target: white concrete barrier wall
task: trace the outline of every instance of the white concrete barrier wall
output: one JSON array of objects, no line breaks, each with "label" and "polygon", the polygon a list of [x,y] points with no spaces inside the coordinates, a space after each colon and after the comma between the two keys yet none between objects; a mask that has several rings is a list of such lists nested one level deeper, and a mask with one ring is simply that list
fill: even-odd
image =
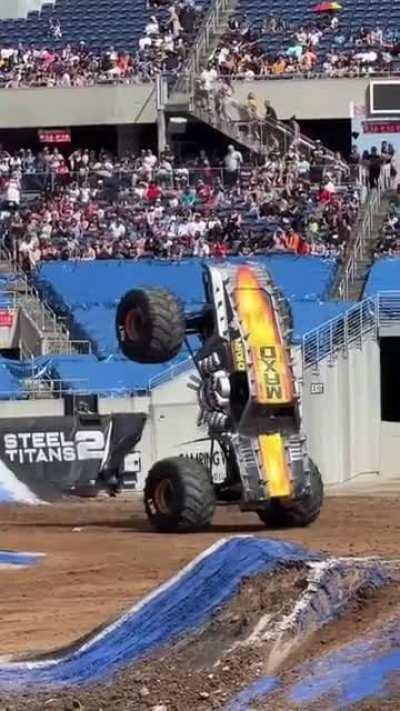
[{"label": "white concrete barrier wall", "polygon": [[380,468],[380,360],[379,347],[375,340],[363,342],[363,349],[351,349],[347,355],[339,355],[332,365],[326,358],[319,364],[318,371],[306,370],[304,374],[302,393],[304,426],[308,439],[310,454],[320,469],[325,483],[329,485],[343,482],[364,473],[378,472]]},{"label": "white concrete barrier wall", "polygon": [[381,422],[380,431],[380,470],[383,476],[390,478],[399,477],[400,473],[400,422]]},{"label": "white concrete barrier wall", "polygon": [[4,20],[18,18],[26,18],[29,12],[40,10],[45,1],[46,1],[46,5],[50,0],[3,0],[0,3],[0,20]]}]

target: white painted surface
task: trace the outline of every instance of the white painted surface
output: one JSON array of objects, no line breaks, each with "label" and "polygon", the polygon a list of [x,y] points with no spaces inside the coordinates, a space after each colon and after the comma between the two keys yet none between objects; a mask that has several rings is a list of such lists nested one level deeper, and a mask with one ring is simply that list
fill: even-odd
[{"label": "white painted surface", "polygon": [[0,4],[0,20],[4,20],[18,18],[26,18],[29,12],[40,10],[43,4],[51,2],[51,0],[3,0]]},{"label": "white painted surface", "polygon": [[[304,428],[308,438],[309,452],[321,471],[325,483],[329,485],[343,482],[364,473],[380,471],[380,357],[378,344],[373,339],[363,343],[362,350],[354,348],[347,355],[340,355],[332,365],[327,358],[321,362],[317,372],[305,371],[302,391]],[[311,393],[322,386],[324,391],[320,394]]]},{"label": "white painted surface", "polygon": [[[380,468],[383,475],[387,477],[394,477],[400,475],[400,422],[382,422],[380,429],[380,450],[381,454],[380,459]],[[397,387],[395,383],[393,387]]]}]

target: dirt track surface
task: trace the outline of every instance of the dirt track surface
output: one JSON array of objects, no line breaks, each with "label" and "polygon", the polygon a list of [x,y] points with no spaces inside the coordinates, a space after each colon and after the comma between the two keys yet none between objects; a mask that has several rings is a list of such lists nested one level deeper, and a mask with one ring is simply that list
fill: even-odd
[{"label": "dirt track surface", "polygon": [[32,569],[1,571],[0,599],[1,619],[1,655],[47,651],[72,642],[123,611],[142,596],[167,579],[202,551],[221,537],[244,533],[281,538],[300,543],[313,550],[343,555],[398,557],[400,548],[400,496],[389,498],[327,498],[319,521],[308,528],[268,532],[253,514],[242,514],[234,507],[218,509],[211,529],[203,533],[180,535],[163,535],[155,533],[149,528],[140,499],[74,502],[63,505],[32,507],[0,507],[0,548],[45,553],[47,557]]},{"label": "dirt track surface", "polygon": [[[0,600],[1,620],[0,655],[44,652],[68,644],[124,611],[147,592],[166,580],[199,553],[221,537],[246,533],[294,541],[314,550],[337,555],[399,557],[400,525],[400,497],[354,497],[327,498],[320,520],[307,529],[269,531],[260,525],[255,515],[243,514],[233,507],[218,510],[212,528],[205,533],[186,535],[159,535],[150,530],[139,499],[74,502],[50,507],[0,507],[1,549],[44,552],[47,556],[34,568],[22,570],[1,570]],[[244,651],[227,657],[220,673],[214,676],[210,668],[200,669],[202,659],[212,660],[211,650],[232,642],[241,608],[249,608],[250,602],[245,589],[242,596],[226,614],[227,619],[213,635],[211,648],[208,641],[193,644],[188,650],[167,650],[167,656],[147,662],[119,674],[112,685],[107,684],[81,693],[44,694],[39,697],[0,698],[0,706],[6,702],[13,711],[30,711],[80,709],[87,711],[144,711],[164,704],[167,711],[185,711],[189,708],[199,711],[223,707],[233,691],[261,673],[265,659],[256,651]],[[393,614],[399,601],[399,589],[388,586],[383,592],[354,602],[346,617],[336,625],[325,628],[287,662],[291,665],[302,661],[305,651],[308,658],[365,633],[377,622]],[[361,709],[400,709],[400,697],[396,686],[391,700],[373,700],[357,707]],[[275,580],[262,585],[263,594],[274,598]],[[275,711],[292,708],[277,701]],[[288,584],[286,598],[290,606],[292,591]],[[243,626],[251,626],[252,617],[247,615]],[[235,619],[234,630],[230,626],[229,615]],[[279,590],[285,590],[286,583],[280,581]],[[287,580],[297,580],[295,571]]]}]

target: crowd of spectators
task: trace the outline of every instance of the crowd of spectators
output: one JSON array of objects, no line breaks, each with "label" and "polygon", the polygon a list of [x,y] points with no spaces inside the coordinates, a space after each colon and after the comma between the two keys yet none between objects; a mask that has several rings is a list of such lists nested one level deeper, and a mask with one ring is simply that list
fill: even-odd
[{"label": "crowd of spectators", "polygon": [[384,256],[400,256],[400,212],[398,202],[393,202],[381,230],[380,237],[376,245],[374,255],[375,259]]},{"label": "crowd of spectators", "polygon": [[[311,164],[293,149],[285,155],[270,152],[260,165],[249,165],[233,145],[227,147],[222,163],[216,167],[204,149],[188,164],[178,165],[169,148],[158,158],[151,150],[144,150],[137,156],[129,156],[121,160],[104,153],[98,155],[88,150],[77,150],[61,161],[57,148],[35,156],[28,150],[8,159],[14,166],[9,177],[3,175],[5,201],[0,215],[5,244],[26,271],[31,271],[40,261],[62,259],[134,259],[155,257],[176,260],[189,256],[199,257],[261,254],[276,250],[336,257],[344,256],[360,205],[360,190],[354,185],[336,186],[333,174],[326,173],[316,182],[311,179]],[[23,180],[25,170],[61,163],[67,170],[28,203],[23,199],[11,199],[10,184]],[[3,150],[0,165],[6,163]]]},{"label": "crowd of spectators", "polygon": [[[21,44],[17,47],[0,47],[0,87],[9,88],[40,86],[50,87],[57,86],[90,86],[96,84],[128,84],[134,82],[151,81],[160,71],[175,72],[180,70],[190,47],[190,39],[201,21],[202,10],[190,0],[180,0],[174,4],[164,6],[163,11],[151,16],[145,27],[144,34],[139,40],[138,47],[130,51],[118,51],[112,46],[101,52],[95,51],[83,42],[75,46],[67,42],[63,48],[25,46]],[[60,40],[63,36],[61,26],[55,19],[50,28],[50,34]]]},{"label": "crowd of spectators", "polygon": [[[361,27],[350,35],[342,27],[339,14],[331,13],[297,27],[283,21],[271,13],[258,28],[243,16],[230,17],[228,29],[221,38],[211,56],[208,69],[217,72],[219,76],[242,78],[250,80],[301,75],[309,77],[320,74],[330,77],[354,77],[393,70],[400,55],[400,40],[395,33],[377,26],[373,28]],[[73,46],[56,17],[51,19],[47,35],[64,47],[53,48],[49,45],[40,47],[20,45],[16,47],[4,46],[0,48],[0,87],[9,88],[36,86],[84,86],[151,81],[161,71],[176,73],[181,70],[204,14],[203,10],[192,0],[178,0],[171,4],[169,0],[150,0],[149,5],[154,13],[148,20],[136,47],[125,51],[117,51],[112,45],[102,51],[95,51],[83,42]]]},{"label": "crowd of spectators", "polygon": [[400,54],[400,38],[390,31],[384,31],[378,26],[372,29],[360,27],[358,31],[350,35],[342,28],[339,16],[331,13],[306,24],[297,27],[283,22],[272,14],[268,16],[261,26],[257,28],[243,16],[230,18],[228,31],[223,35],[211,58],[210,66],[223,76],[231,76],[251,80],[257,78],[264,79],[300,75],[310,77],[321,74],[328,77],[355,77],[367,75],[371,73],[384,73],[395,68],[395,64]]},{"label": "crowd of spectators", "polygon": [[363,170],[367,184],[370,189],[377,187],[380,177],[384,171],[386,174],[386,182],[391,182],[393,186],[396,182],[397,172],[396,166],[398,158],[395,152],[393,145],[384,139],[379,148],[376,146],[372,146],[370,151],[366,149],[361,153],[355,143],[352,147],[349,158],[350,170],[354,177],[360,175],[360,166]]}]

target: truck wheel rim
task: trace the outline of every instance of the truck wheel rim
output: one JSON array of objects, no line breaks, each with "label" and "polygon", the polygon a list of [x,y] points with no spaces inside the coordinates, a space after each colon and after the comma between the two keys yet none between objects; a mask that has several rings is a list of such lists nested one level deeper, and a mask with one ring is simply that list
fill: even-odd
[{"label": "truck wheel rim", "polygon": [[125,318],[124,325],[124,329],[126,334],[130,341],[136,342],[140,340],[142,334],[144,322],[143,318],[143,314],[139,308],[131,308],[128,312]]},{"label": "truck wheel rim", "polygon": [[170,514],[172,510],[171,504],[173,497],[173,487],[171,481],[166,478],[158,483],[154,493],[154,501],[157,509],[161,514],[166,515]]}]

